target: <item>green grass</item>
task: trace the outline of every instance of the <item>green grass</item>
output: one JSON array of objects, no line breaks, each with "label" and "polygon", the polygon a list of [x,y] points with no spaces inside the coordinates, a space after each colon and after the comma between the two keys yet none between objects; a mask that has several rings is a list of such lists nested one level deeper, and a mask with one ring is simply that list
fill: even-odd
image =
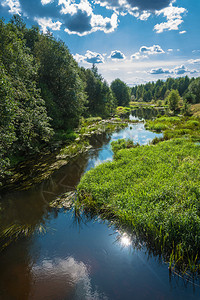
[{"label": "green grass", "polygon": [[155,130],[153,131],[159,132],[163,131],[165,141],[167,139],[183,137],[188,138],[194,141],[200,141],[200,118],[192,117],[168,117],[164,116],[151,121],[147,121],[145,125],[146,129],[151,130]]},{"label": "green grass", "polygon": [[183,269],[187,266],[193,272],[200,268],[198,264],[200,243],[200,146],[183,138],[161,142],[154,146],[142,146],[118,151],[115,148],[115,157],[114,162],[104,163],[86,173],[82,178],[78,187],[78,198],[77,207],[88,210],[88,209],[114,222],[120,226],[125,226],[132,229],[139,234],[149,247],[153,247],[158,253],[162,253],[166,260],[170,261],[170,268],[174,263]]}]

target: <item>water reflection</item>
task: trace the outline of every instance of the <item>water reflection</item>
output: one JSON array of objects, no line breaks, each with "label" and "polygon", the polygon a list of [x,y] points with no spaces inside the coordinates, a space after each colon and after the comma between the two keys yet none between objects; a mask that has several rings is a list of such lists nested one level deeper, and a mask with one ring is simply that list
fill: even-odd
[{"label": "water reflection", "polygon": [[141,108],[136,109],[131,112],[130,120],[138,120],[136,119],[143,120],[150,120],[154,118],[158,115],[164,115],[166,113],[164,109],[161,108],[157,109],[145,107],[141,107]]},{"label": "water reflection", "polygon": [[121,245],[124,247],[127,247],[131,245],[132,243],[131,237],[126,233],[123,233],[120,238],[119,240]]},{"label": "water reflection", "polygon": [[93,290],[89,273],[89,267],[81,261],[77,261],[71,256],[65,259],[61,259],[59,258],[53,261],[51,260],[45,260],[39,265],[34,266],[32,270],[33,282],[30,299],[36,300],[41,299],[74,299],[79,300],[83,299],[88,300],[107,299],[104,294],[100,294],[97,290]]}]

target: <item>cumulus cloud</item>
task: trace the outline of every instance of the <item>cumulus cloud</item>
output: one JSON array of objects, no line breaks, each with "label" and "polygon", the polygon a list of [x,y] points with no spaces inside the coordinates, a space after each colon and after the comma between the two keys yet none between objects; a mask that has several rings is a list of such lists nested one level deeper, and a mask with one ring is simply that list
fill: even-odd
[{"label": "cumulus cloud", "polygon": [[152,69],[150,72],[150,74],[157,74],[155,75],[162,74],[170,74],[170,70],[168,69],[159,68],[155,69]]},{"label": "cumulus cloud", "polygon": [[170,6],[158,11],[156,11],[156,15],[158,15],[158,16],[162,15],[167,18],[167,22],[162,22],[164,23],[157,24],[154,26],[154,30],[158,33],[162,33],[163,31],[179,30],[179,26],[183,23],[182,15],[186,13],[187,11],[185,8],[181,7],[174,7],[172,3],[169,5]]},{"label": "cumulus cloud", "polygon": [[186,73],[187,71],[188,73],[188,69],[183,65],[175,67],[172,71],[174,71],[172,72],[178,75],[181,75]]},{"label": "cumulus cloud", "polygon": [[21,13],[21,6],[19,0],[3,0],[1,3],[2,6],[4,7],[8,6],[9,8],[9,13],[13,14],[17,14],[20,15]]},{"label": "cumulus cloud", "polygon": [[117,13],[123,15],[129,14],[139,19],[144,21],[148,19],[152,15],[158,15],[156,16],[162,15],[167,18],[167,22],[164,22],[160,24],[156,24],[154,28],[159,34],[165,30],[178,30],[179,25],[183,22],[181,15],[186,12],[186,9],[181,7],[176,7],[172,4],[177,0],[94,0],[96,4],[98,4],[108,9],[112,9]]},{"label": "cumulus cloud", "polygon": [[34,20],[39,24],[37,25],[41,26],[41,28],[43,32],[43,33],[47,33],[48,29],[51,29],[55,31],[60,30],[61,28],[62,23],[59,21],[53,22],[51,18],[39,18],[35,17]]},{"label": "cumulus cloud", "polygon": [[139,50],[139,52],[137,52],[131,56],[132,61],[133,60],[136,59],[136,60],[144,58],[148,58],[149,55],[154,55],[161,54],[165,53],[163,49],[158,45],[154,45],[150,47],[144,46],[142,46]]},{"label": "cumulus cloud", "polygon": [[76,34],[82,36],[98,31],[103,31],[107,33],[113,32],[118,26],[118,20],[116,12],[112,14],[111,18],[105,17],[105,18],[101,15],[94,14],[91,5],[88,0],[81,0],[80,3],[71,3],[71,1],[63,0],[59,0],[59,5],[61,5],[61,13],[65,22],[65,31],[69,34]]},{"label": "cumulus cloud", "polygon": [[72,56],[76,59],[76,60],[78,63],[83,62],[92,63],[90,64],[95,64],[104,63],[104,59],[102,55],[99,53],[93,52],[89,50],[88,49],[85,55],[76,54]]},{"label": "cumulus cloud", "polygon": [[198,70],[190,70],[186,67],[183,65],[175,67],[172,71],[174,74],[181,75],[187,73],[193,74],[198,72],[196,71]]},{"label": "cumulus cloud", "polygon": [[134,14],[136,12],[141,12],[143,13],[144,11],[153,12],[156,10],[160,10],[168,6],[174,0],[150,0],[152,1],[146,0],[95,0],[95,3],[100,4],[100,5],[105,7],[108,9],[112,9],[118,12],[123,14],[126,13]]},{"label": "cumulus cloud", "polygon": [[178,75],[182,75],[186,73],[191,74],[197,73],[197,70],[190,70],[186,67],[183,65],[179,65],[181,66],[176,66],[175,68],[171,69],[164,69],[162,68],[152,69],[149,73],[153,75],[168,74]]},{"label": "cumulus cloud", "polygon": [[114,60],[124,60],[126,58],[124,54],[120,51],[118,50],[114,50],[114,52],[113,50],[108,58],[110,58]]}]

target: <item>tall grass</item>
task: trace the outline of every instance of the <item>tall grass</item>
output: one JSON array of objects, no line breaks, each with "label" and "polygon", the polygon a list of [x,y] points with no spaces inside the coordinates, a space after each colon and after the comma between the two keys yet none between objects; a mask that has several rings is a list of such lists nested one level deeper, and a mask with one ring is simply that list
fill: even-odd
[{"label": "tall grass", "polygon": [[146,129],[152,130],[158,132],[159,132],[163,131],[165,140],[168,139],[181,137],[183,136],[187,138],[187,137],[193,140],[194,141],[200,141],[200,118],[192,117],[161,117],[154,120],[148,121],[147,121],[145,125]]},{"label": "tall grass", "polygon": [[113,162],[104,163],[86,173],[82,178],[78,187],[78,198],[77,207],[89,209],[121,225],[127,226],[131,228],[143,238],[150,247],[152,246],[170,262],[170,265],[175,264],[183,269],[187,266],[193,271],[199,269],[200,228],[200,146],[183,138],[161,142],[154,146],[143,146],[119,151],[115,148],[115,158]]}]

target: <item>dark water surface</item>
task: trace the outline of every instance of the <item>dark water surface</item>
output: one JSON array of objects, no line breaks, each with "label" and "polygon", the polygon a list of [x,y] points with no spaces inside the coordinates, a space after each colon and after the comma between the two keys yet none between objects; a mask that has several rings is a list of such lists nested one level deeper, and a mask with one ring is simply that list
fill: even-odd
[{"label": "dark water surface", "polygon": [[120,232],[98,219],[87,221],[83,214],[81,223],[78,223],[74,216],[73,210],[55,209],[49,208],[48,203],[63,192],[73,190],[78,183],[82,174],[91,168],[104,161],[111,160],[113,154],[110,148],[111,141],[121,138],[130,138],[141,144],[146,144],[158,134],[144,130],[144,124],[140,123],[132,125],[111,135],[96,137],[93,142],[94,147],[87,155],[83,155],[58,171],[48,181],[28,191],[8,194],[1,200],[1,207],[3,211],[1,223],[4,227],[10,224],[21,224],[34,226],[35,232],[32,236],[20,239],[12,244],[0,253],[0,299],[17,300],[33,299],[38,300],[63,300],[67,299],[72,300],[131,299],[200,299],[200,289],[197,283],[187,282],[176,276],[169,276],[168,266],[156,257],[150,254],[146,248],[134,243],[134,238],[125,233]]}]

